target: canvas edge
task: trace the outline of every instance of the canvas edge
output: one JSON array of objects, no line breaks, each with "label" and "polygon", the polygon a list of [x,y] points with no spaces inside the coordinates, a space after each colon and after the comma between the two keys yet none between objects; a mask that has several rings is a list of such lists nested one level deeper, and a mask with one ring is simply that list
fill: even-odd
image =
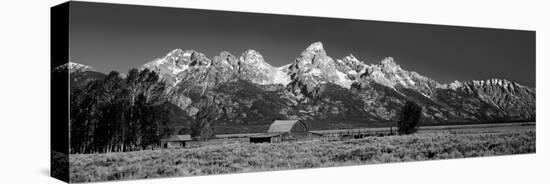
[{"label": "canvas edge", "polygon": [[69,62],[69,10],[70,2],[66,2],[50,8],[50,78],[50,144],[50,176],[68,183],[70,182],[69,167],[69,93],[69,72],[55,73],[52,71],[57,67]]}]

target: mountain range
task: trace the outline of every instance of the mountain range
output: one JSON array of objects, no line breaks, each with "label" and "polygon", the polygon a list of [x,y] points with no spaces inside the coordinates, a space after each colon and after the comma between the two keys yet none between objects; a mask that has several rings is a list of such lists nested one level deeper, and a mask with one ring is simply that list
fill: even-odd
[{"label": "mountain range", "polygon": [[[352,55],[339,59],[334,59],[328,56],[321,42],[315,42],[308,47],[292,62],[278,68],[267,63],[260,53],[249,49],[238,57],[224,51],[211,59],[198,51],[175,49],[165,56],[144,64],[141,69],[148,69],[157,72],[169,89],[167,96],[174,105],[178,107],[171,115],[175,126],[186,127],[198,111],[197,103],[206,97],[212,101],[211,105],[215,116],[213,125],[218,133],[236,133],[255,132],[268,126],[275,119],[299,119],[306,120],[312,129],[329,129],[392,125],[398,118],[400,109],[406,101],[413,101],[424,107],[422,122],[433,124],[510,121],[535,121],[535,89],[515,82],[502,79],[475,80],[443,84],[415,72],[405,70],[391,57],[385,58],[376,64],[367,64]],[[91,67],[75,63],[68,63],[53,70],[71,72],[71,86],[80,86],[91,80],[100,79],[102,75]]]}]

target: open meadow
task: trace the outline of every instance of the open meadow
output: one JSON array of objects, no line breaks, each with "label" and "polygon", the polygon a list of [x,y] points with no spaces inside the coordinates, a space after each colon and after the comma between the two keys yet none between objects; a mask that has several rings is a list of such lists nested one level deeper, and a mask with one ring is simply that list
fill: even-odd
[{"label": "open meadow", "polygon": [[489,128],[454,130],[424,131],[411,135],[375,137],[368,137],[360,139],[345,139],[333,141],[323,140],[317,140],[298,142],[288,142],[272,144],[266,143],[257,144],[241,143],[208,146],[184,149],[166,149],[119,153],[95,154],[70,154],[70,181],[75,182],[104,181],[109,180],[148,178],[216,174],[276,170],[368,164],[460,158],[531,153],[536,151],[536,135],[535,126],[519,126],[515,128]]}]

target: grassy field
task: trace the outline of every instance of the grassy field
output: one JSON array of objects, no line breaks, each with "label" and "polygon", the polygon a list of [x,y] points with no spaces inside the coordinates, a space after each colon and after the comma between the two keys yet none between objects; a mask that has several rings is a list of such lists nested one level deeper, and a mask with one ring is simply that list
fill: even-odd
[{"label": "grassy field", "polygon": [[199,175],[259,171],[306,168],[366,164],[443,159],[515,154],[534,153],[536,149],[535,142],[535,130],[533,126],[512,130],[487,129],[477,130],[422,132],[414,135],[398,136],[372,137],[351,140],[329,141],[318,140],[305,142],[297,142],[273,144],[251,144],[241,143],[186,149],[139,151],[135,152],[100,154],[82,154],[70,156],[71,182],[80,182],[163,177]]}]

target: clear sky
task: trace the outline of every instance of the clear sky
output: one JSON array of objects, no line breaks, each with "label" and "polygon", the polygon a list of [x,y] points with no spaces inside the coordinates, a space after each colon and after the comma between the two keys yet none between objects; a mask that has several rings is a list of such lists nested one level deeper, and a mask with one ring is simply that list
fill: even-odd
[{"label": "clear sky", "polygon": [[162,56],[176,48],[197,50],[211,58],[223,51],[228,51],[238,57],[248,49],[253,49],[261,53],[266,61],[275,66],[280,66],[293,62],[308,45],[321,40],[328,55],[335,60],[351,54],[368,64],[376,63],[385,57],[390,56],[403,68],[431,78],[442,83],[477,79],[502,78],[518,82],[535,88],[535,31],[526,31],[456,27],[357,20],[262,14],[170,8],[72,2],[70,12],[70,61],[91,66],[104,73],[115,70],[125,74],[129,68],[138,68],[145,63]]}]

